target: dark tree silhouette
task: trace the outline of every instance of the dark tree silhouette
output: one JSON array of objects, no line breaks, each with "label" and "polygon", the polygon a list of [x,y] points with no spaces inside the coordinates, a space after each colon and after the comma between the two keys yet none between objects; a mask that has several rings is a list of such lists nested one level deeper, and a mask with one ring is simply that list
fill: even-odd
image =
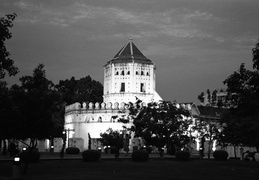
[{"label": "dark tree silhouette", "polygon": [[103,87],[101,83],[92,79],[90,76],[87,76],[78,80],[77,80],[73,77],[69,80],[61,80],[57,86],[58,91],[62,94],[63,100],[66,104],[71,104],[77,102],[81,102],[79,103],[86,102],[102,102],[103,98],[102,99],[103,91]]},{"label": "dark tree silhouette", "polygon": [[4,42],[12,37],[12,33],[8,30],[13,26],[13,23],[12,23],[16,16],[16,15],[14,12],[13,14],[9,14],[4,17],[0,18],[0,79],[3,79],[5,76],[7,71],[9,75],[9,76],[13,76],[17,74],[18,72],[18,68],[14,66],[14,62],[10,57],[9,58],[10,54],[7,50]]},{"label": "dark tree silhouette", "polygon": [[257,43],[255,46],[252,50],[253,60],[252,58],[253,64],[253,68],[257,70],[259,70],[259,39]]},{"label": "dark tree silhouette", "polygon": [[[230,100],[237,105],[231,109],[231,113],[228,117],[224,118],[222,122],[225,126],[224,131],[222,132],[225,136],[225,140],[232,144],[240,144],[248,146],[255,147],[259,150],[259,97],[259,82],[258,59],[258,43],[254,49],[253,47],[253,53],[254,71],[247,70],[244,63],[241,64],[239,69],[229,76],[224,82],[227,86],[227,90],[229,94],[235,94]],[[227,131],[232,131],[231,133]]]}]

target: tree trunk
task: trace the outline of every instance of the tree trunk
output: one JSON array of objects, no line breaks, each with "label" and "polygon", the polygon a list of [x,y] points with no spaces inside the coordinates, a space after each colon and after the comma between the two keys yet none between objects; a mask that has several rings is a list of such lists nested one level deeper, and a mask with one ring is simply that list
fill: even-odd
[{"label": "tree trunk", "polygon": [[27,157],[25,157],[25,167],[23,173],[23,174],[27,174],[28,169],[29,165],[29,160],[33,150],[37,147],[37,139],[31,139],[30,142],[30,146],[28,148],[29,151],[28,152]]}]

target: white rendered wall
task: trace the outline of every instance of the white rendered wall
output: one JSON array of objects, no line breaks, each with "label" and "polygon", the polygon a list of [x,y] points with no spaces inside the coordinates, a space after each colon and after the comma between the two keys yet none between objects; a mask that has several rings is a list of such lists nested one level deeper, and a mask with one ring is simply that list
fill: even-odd
[{"label": "white rendered wall", "polygon": [[[124,103],[133,102],[133,104],[136,100],[136,97],[146,103],[153,101],[157,101],[162,100],[160,96],[156,93],[155,88],[155,68],[153,64],[133,63],[113,63],[107,64],[104,68],[104,103],[113,102],[119,102],[117,103],[126,102]],[[121,93],[121,87],[122,83],[125,83],[125,91]],[[144,86],[141,92],[141,84]]]},{"label": "white rendered wall", "polygon": [[[69,134],[67,131],[67,135],[68,139],[73,138],[82,138],[84,141],[84,146],[83,150],[88,148],[89,137],[88,139],[88,133],[90,134],[91,138],[100,138],[100,133],[104,133],[107,129],[111,128],[114,130],[123,130],[123,126],[130,127],[131,127],[132,123],[124,124],[120,122],[114,122],[109,120],[105,120],[105,116],[109,119],[111,118],[110,117],[116,115],[114,114],[108,113],[104,113],[84,114],[78,114],[72,113],[74,114],[67,115],[65,121],[65,130],[70,130]],[[103,117],[103,121],[102,122],[98,122],[98,117]]]}]

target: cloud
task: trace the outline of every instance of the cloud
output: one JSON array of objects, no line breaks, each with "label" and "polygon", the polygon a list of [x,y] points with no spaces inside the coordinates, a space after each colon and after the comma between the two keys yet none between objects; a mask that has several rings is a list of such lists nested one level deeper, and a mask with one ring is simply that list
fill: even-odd
[{"label": "cloud", "polygon": [[39,12],[43,10],[44,9],[44,5],[43,4],[38,2],[38,1],[22,0],[18,1],[17,0],[14,4],[15,7],[16,5],[16,7],[25,11],[26,11],[33,12],[31,11],[37,12],[37,11]]},{"label": "cloud", "polygon": [[[103,7],[86,4],[85,2],[77,2],[75,1],[68,4],[64,4],[61,6],[51,6],[44,2],[23,0],[15,3],[16,6],[24,11],[24,16],[19,20],[21,21],[31,23],[40,23],[63,27],[80,27],[85,30],[91,28],[94,33],[95,31],[95,37],[108,35],[116,37],[124,37],[132,34],[136,37],[143,36],[147,38],[166,36],[170,38],[194,38],[211,39],[217,42],[224,42],[223,37],[218,37],[206,29],[211,26],[215,26],[215,24],[224,22],[224,19],[217,17],[211,13],[199,10],[192,10],[185,8],[175,8],[167,9],[164,11],[152,11],[148,9],[144,10],[123,8],[116,6],[103,6]],[[30,12],[34,12],[32,17]],[[208,27],[204,25],[208,23]]]}]

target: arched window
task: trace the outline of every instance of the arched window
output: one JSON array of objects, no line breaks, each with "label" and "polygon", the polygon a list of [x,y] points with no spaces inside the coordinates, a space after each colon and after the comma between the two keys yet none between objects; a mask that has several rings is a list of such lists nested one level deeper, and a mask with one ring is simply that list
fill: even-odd
[{"label": "arched window", "polygon": [[118,70],[115,74],[115,75],[119,75],[119,74]]},{"label": "arched window", "polygon": [[144,73],[145,72],[141,71],[141,75],[144,75]]},{"label": "arched window", "polygon": [[137,70],[136,73],[137,76],[139,74]]},{"label": "arched window", "polygon": [[130,75],[130,71],[129,72],[128,70],[127,75]]},{"label": "arched window", "polygon": [[124,71],[123,72],[122,70],[121,75],[124,75]]},{"label": "arched window", "polygon": [[148,71],[146,75],[149,76],[149,75]]}]

